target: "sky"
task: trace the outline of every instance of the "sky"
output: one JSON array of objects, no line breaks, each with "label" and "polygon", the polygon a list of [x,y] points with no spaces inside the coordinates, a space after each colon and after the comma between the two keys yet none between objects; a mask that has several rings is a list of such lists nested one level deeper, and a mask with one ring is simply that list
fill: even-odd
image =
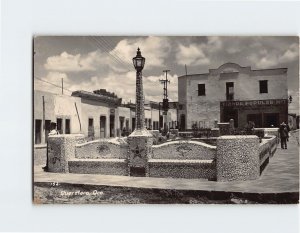
[{"label": "sky", "polygon": [[122,36],[41,36],[34,38],[34,89],[55,93],[61,93],[61,83],[62,77],[64,82],[64,94],[71,95],[72,91],[80,90],[91,91],[99,89],[105,89],[116,94],[123,99],[123,102],[135,102],[135,71],[131,60],[136,54],[137,47],[141,49],[142,54],[146,59],[143,76],[145,100],[151,101],[161,101],[163,97],[163,85],[158,81],[165,78],[162,70],[169,69],[168,78],[171,82],[168,86],[169,101],[178,101],[177,77],[185,74],[185,64],[188,74],[207,73],[209,69],[214,69],[229,61],[244,66],[249,66],[253,69],[288,68],[288,93],[294,98],[289,107],[289,112],[297,114],[299,103],[299,37],[237,37],[197,36],[177,37],[143,36],[128,37]]}]

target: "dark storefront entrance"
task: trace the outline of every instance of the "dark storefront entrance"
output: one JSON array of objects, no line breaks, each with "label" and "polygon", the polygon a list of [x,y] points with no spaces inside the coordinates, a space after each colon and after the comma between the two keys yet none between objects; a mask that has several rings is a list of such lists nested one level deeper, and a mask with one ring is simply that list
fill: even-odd
[{"label": "dark storefront entrance", "polygon": [[264,124],[269,127],[273,126],[275,127],[279,127],[280,124],[279,119],[279,113],[268,113],[264,114]]},{"label": "dark storefront entrance", "polygon": [[225,109],[224,110],[224,122],[228,122],[231,120],[229,119],[234,119],[234,126],[237,127],[238,127],[238,111],[237,109],[233,109],[227,108]]},{"label": "dark storefront entrance", "polygon": [[279,113],[259,113],[257,114],[248,114],[247,117],[247,122],[252,121],[255,123],[255,127],[259,128],[260,127],[268,128],[269,127],[279,127],[280,123],[279,122]]},{"label": "dark storefront entrance", "polygon": [[277,99],[275,100],[261,100],[239,101],[228,101],[220,102],[220,118],[221,122],[229,122],[230,119],[234,119],[235,127],[243,128],[250,120],[254,122],[256,128],[262,127],[266,128],[274,126],[274,127],[278,127],[282,121],[287,122],[288,116],[288,104],[287,100],[283,99]]}]

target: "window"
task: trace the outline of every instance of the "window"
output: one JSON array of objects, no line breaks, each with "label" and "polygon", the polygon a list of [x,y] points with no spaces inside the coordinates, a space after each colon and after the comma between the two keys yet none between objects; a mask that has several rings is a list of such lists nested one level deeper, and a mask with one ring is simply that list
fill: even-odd
[{"label": "window", "polygon": [[205,90],[205,84],[198,84],[198,96],[205,96],[206,95]]},{"label": "window", "polygon": [[70,119],[65,119],[65,134],[70,134]]},{"label": "window", "polygon": [[233,100],[234,98],[234,82],[226,82],[226,100]]},{"label": "window", "polygon": [[259,81],[260,94],[261,93],[268,93],[268,80],[263,80]]}]

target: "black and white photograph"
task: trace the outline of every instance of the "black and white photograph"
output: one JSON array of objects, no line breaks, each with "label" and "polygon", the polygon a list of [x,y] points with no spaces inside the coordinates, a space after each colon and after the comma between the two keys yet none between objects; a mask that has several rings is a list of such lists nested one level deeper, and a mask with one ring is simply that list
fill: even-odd
[{"label": "black and white photograph", "polygon": [[217,232],[232,233],[298,233],[300,228],[299,181],[299,99],[300,1],[177,0],[0,0],[0,143],[0,232],[30,232],[173,233]]},{"label": "black and white photograph", "polygon": [[32,148],[33,204],[247,204],[299,204],[299,36],[158,36],[144,35],[129,36],[85,35],[78,36],[32,35],[32,63]]}]

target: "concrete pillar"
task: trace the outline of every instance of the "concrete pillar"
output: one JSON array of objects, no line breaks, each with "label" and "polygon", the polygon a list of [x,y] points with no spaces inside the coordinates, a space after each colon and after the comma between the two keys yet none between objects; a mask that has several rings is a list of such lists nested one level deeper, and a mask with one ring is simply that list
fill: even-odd
[{"label": "concrete pillar", "polygon": [[64,172],[69,172],[68,163],[69,159],[75,158],[75,144],[84,142],[84,135],[82,134],[65,134],[63,135],[53,135],[48,137],[48,171],[51,172],[57,172],[55,173]]},{"label": "concrete pillar", "polygon": [[230,135],[230,124],[228,123],[218,123],[218,127],[220,132],[221,137],[223,135]]},{"label": "concrete pillar", "polygon": [[218,128],[218,120],[215,119],[214,122],[214,128]]},{"label": "concrete pillar", "polygon": [[152,153],[153,137],[151,133],[146,130],[141,130],[137,131],[137,130],[128,136],[127,141],[129,145],[128,156],[128,171],[129,175],[134,176],[149,176],[149,174],[148,159],[151,157]]},{"label": "concrete pillar", "polygon": [[234,127],[235,129],[234,124],[234,119],[230,119],[229,124],[229,134],[232,135],[234,131]]},{"label": "concrete pillar", "polygon": [[222,136],[217,139],[217,157],[216,161],[217,173],[217,181],[224,181],[247,180],[253,180],[259,178],[260,174],[259,148],[259,140],[257,136],[249,135],[251,136],[242,136]]},{"label": "concrete pillar", "polygon": [[212,128],[211,131],[211,137],[219,137],[220,136],[220,132],[219,128]]}]

